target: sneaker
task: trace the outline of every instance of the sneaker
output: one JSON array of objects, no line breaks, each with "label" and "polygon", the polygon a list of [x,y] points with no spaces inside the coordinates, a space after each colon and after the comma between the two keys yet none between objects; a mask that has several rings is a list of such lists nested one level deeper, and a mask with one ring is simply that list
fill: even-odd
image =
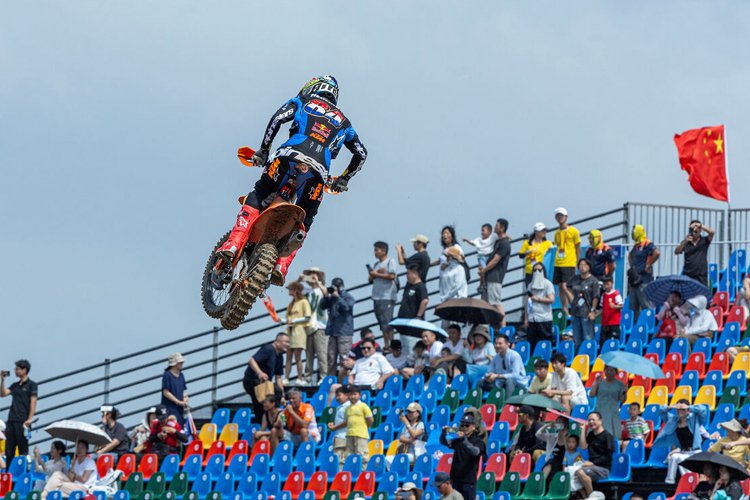
[{"label": "sneaker", "polygon": [[291,385],[290,380],[287,378],[283,378],[282,381],[282,385],[286,387]]},{"label": "sneaker", "polygon": [[294,385],[298,387],[302,386],[306,386],[310,385],[309,381],[303,377],[299,377],[296,381]]}]

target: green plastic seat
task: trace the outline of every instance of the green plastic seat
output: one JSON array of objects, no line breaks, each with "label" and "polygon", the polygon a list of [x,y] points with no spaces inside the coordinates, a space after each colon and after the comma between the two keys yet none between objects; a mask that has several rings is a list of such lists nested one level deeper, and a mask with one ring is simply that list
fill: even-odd
[{"label": "green plastic seat", "polygon": [[153,492],[149,491],[142,491],[136,498],[136,500],[155,500],[155,496]]},{"label": "green plastic seat", "polygon": [[177,500],[177,495],[174,491],[168,490],[166,490],[162,496],[161,500]]},{"label": "green plastic seat", "polygon": [[373,416],[373,423],[371,427],[372,429],[376,429],[379,427],[383,420],[382,419],[382,408],[378,406],[373,406],[371,409]]},{"label": "green plastic seat", "polygon": [[511,396],[521,396],[526,395],[529,393],[527,388],[521,387],[516,387]]},{"label": "green plastic seat", "polygon": [[5,500],[21,500],[21,497],[19,492],[14,490],[11,490],[6,493],[4,497]]},{"label": "green plastic seat", "polygon": [[441,400],[440,405],[445,405],[449,407],[451,414],[455,414],[460,404],[459,395],[459,389],[447,389],[442,399]]},{"label": "green plastic seat", "polygon": [[329,491],[327,492],[326,492],[323,498],[323,500],[341,500],[341,495],[339,491]]},{"label": "green plastic seat", "polygon": [[207,496],[206,500],[222,500],[222,493],[218,491],[211,491]]},{"label": "green plastic seat", "polygon": [[567,327],[567,314],[562,310],[553,310],[553,325],[557,325],[560,333],[564,332]]},{"label": "green plastic seat", "polygon": [[539,356],[531,356],[526,366],[526,372],[529,373],[534,373],[535,369],[534,365],[536,361],[540,359],[544,359],[543,357]]},{"label": "green plastic seat", "polygon": [[371,500],[389,500],[389,496],[388,492],[384,491],[375,491]]},{"label": "green plastic seat", "polygon": [[740,395],[740,388],[736,386],[729,386],[725,388],[723,393],[717,404],[717,408],[722,404],[727,403],[732,404],[736,408],[741,408],[740,403],[741,396]]},{"label": "green plastic seat", "polygon": [[336,408],[330,407],[326,407],[323,411],[319,421],[319,424],[323,425],[327,425],[329,423],[335,423],[335,418]]},{"label": "green plastic seat", "polygon": [[187,472],[180,472],[175,474],[172,480],[169,485],[168,491],[172,492],[178,497],[182,497],[187,494],[188,488],[188,476]]},{"label": "green plastic seat", "polygon": [[539,500],[543,498],[545,493],[546,479],[543,472],[533,472],[528,479],[524,487],[522,495],[516,498],[520,500]]},{"label": "green plastic seat", "polygon": [[135,472],[130,475],[125,483],[124,490],[129,492],[130,498],[137,498],[143,490],[143,473]]},{"label": "green plastic seat", "polygon": [[26,500],[42,500],[42,492],[40,491],[31,491],[26,495]]},{"label": "green plastic seat", "polygon": [[486,471],[481,473],[476,486],[476,492],[485,492],[485,498],[492,498],[495,492],[496,484],[496,476],[495,472],[488,472]]},{"label": "green plastic seat", "polygon": [[570,485],[570,474],[566,472],[557,472],[553,478],[550,484],[549,492],[543,497],[543,500],[566,500],[571,496]]},{"label": "green plastic seat", "polygon": [[162,500],[163,497],[166,490],[166,477],[165,473],[161,472],[153,473],[150,479],[147,484],[146,491],[152,493],[154,500]]},{"label": "green plastic seat", "polygon": [[183,500],[200,500],[200,496],[198,492],[194,491],[189,491],[183,496]]},{"label": "green plastic seat", "polygon": [[468,405],[480,410],[483,403],[483,393],[482,389],[474,388],[469,391],[466,397],[463,402],[463,405]]},{"label": "green plastic seat", "polygon": [[365,500],[365,492],[363,491],[352,491],[349,495],[347,499],[348,500]]},{"label": "green plastic seat", "polygon": [[516,472],[508,472],[504,477],[500,485],[497,490],[507,492],[514,498],[520,495],[520,473]]},{"label": "green plastic seat", "polygon": [[504,405],[505,393],[504,388],[493,388],[490,392],[484,404],[495,404],[497,415],[501,414]]}]

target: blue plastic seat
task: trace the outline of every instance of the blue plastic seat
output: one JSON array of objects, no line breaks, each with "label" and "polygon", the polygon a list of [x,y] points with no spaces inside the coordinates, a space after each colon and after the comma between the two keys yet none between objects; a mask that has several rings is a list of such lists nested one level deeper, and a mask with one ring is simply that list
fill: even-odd
[{"label": "blue plastic seat", "polygon": [[643,309],[639,315],[635,324],[636,325],[645,325],[648,329],[649,333],[654,333],[656,328],[656,313],[654,309]]},{"label": "blue plastic seat", "polygon": [[291,457],[293,452],[293,443],[289,441],[281,441],[276,448],[271,459],[270,464],[272,467],[276,465],[277,462],[285,456]]},{"label": "blue plastic seat", "polygon": [[493,426],[488,439],[497,441],[501,443],[502,447],[506,447],[510,440],[510,436],[509,423],[504,421],[497,421],[494,426]]},{"label": "blue plastic seat", "polygon": [[401,394],[403,385],[403,377],[400,375],[393,375],[387,379],[384,385],[384,389],[380,392],[389,392],[392,400],[397,398]]},{"label": "blue plastic seat", "polygon": [[371,455],[365,470],[369,471],[374,473],[375,479],[376,482],[381,480],[384,474],[386,469],[385,456],[382,454]]},{"label": "blue plastic seat", "polygon": [[712,370],[707,373],[705,378],[703,382],[703,386],[710,385],[715,386],[715,392],[717,397],[721,397],[723,393],[723,373],[719,370]]},{"label": "blue plastic seat", "polygon": [[450,407],[446,405],[438,405],[432,415],[430,422],[436,422],[440,424],[441,428],[447,425],[450,421]]},{"label": "blue plastic seat", "polygon": [[269,456],[265,454],[257,454],[253,459],[249,467],[249,471],[255,474],[258,481],[263,482],[269,473],[270,467],[270,463]]},{"label": "blue plastic seat", "polygon": [[324,377],[319,386],[317,392],[328,394],[332,385],[337,383],[337,378],[331,375]]},{"label": "blue plastic seat", "polygon": [[387,422],[383,422],[375,431],[373,438],[373,440],[380,440],[387,444],[389,444],[394,438],[394,427],[392,423]]},{"label": "blue plastic seat", "polygon": [[350,472],[352,479],[352,484],[354,484],[362,471],[362,459],[361,455],[357,454],[348,455],[342,468],[342,472]]},{"label": "blue plastic seat", "polygon": [[693,346],[691,352],[696,353],[702,352],[707,360],[711,359],[712,348],[711,339],[705,338],[699,338]]},{"label": "blue plastic seat", "polygon": [[656,354],[658,357],[660,362],[663,362],[666,356],[666,343],[664,339],[659,338],[651,340],[647,346],[646,354]]},{"label": "blue plastic seat", "polygon": [[218,408],[214,413],[210,422],[216,425],[220,433],[224,426],[230,423],[230,410],[227,408]]},{"label": "blue plastic seat", "polygon": [[306,478],[310,478],[316,471],[316,460],[314,455],[305,454],[297,458],[297,462],[294,466],[294,470],[299,472],[303,472]]},{"label": "blue plastic seat", "polygon": [[462,418],[466,410],[472,407],[469,405],[463,405],[459,406],[451,423],[455,426],[459,426],[461,418]]},{"label": "blue plastic seat", "polygon": [[675,338],[670,347],[668,354],[679,353],[684,361],[687,361],[689,355],[690,349],[690,344],[688,339],[682,338]]},{"label": "blue plastic seat", "polygon": [[423,418],[433,413],[437,405],[437,396],[435,391],[431,390],[425,390],[419,400],[419,404],[421,405],[423,412]]},{"label": "blue plastic seat", "polygon": [[[420,374],[416,374],[409,379],[404,390],[411,391],[417,399],[422,396],[425,386],[425,382],[424,375]],[[430,383],[430,389],[435,391],[440,398],[444,394],[446,381],[444,377],[437,381],[433,378]],[[442,393],[440,393],[440,381],[443,381]]]},{"label": "blue plastic seat", "polygon": [[373,406],[377,406],[382,409],[383,413],[387,413],[391,411],[392,406],[392,402],[391,391],[383,390],[378,392],[373,401]]},{"label": "blue plastic seat", "polygon": [[647,461],[642,464],[635,464],[631,466],[634,468],[648,468],[646,467],[662,468],[666,469],[667,467],[665,462],[670,451],[670,448],[665,446],[666,447],[652,447]]},{"label": "blue plastic seat", "polygon": [[[25,497],[32,489],[33,485],[33,479],[31,473],[24,473],[14,477],[14,485],[13,489],[19,493],[21,497]],[[26,459],[25,455],[23,458]]]},{"label": "blue plastic seat", "polygon": [[594,363],[597,357],[598,350],[598,346],[594,340],[584,340],[581,345],[577,354],[578,355],[588,355],[589,357],[590,365]]},{"label": "blue plastic seat", "polygon": [[390,471],[396,474],[401,482],[405,481],[410,469],[410,463],[408,455],[404,454],[395,455],[391,464]]},{"label": "blue plastic seat", "polygon": [[281,477],[279,473],[275,472],[270,472],[267,476],[261,483],[258,489],[260,491],[264,491],[267,496],[278,496],[280,491]]},{"label": "blue plastic seat", "polygon": [[629,333],[632,328],[634,323],[633,318],[634,320],[634,315],[633,311],[624,305],[623,309],[621,309],[621,318],[620,323],[621,331],[625,331],[626,334]]},{"label": "blue plastic seat", "polygon": [[202,459],[200,455],[189,455],[186,459],[181,471],[188,473],[188,481],[195,481],[198,477],[202,471]]},{"label": "blue plastic seat", "polygon": [[653,492],[648,496],[647,500],[665,500],[668,498],[667,497],[666,493],[660,492]]},{"label": "blue plastic seat", "polygon": [[723,403],[717,407],[713,418],[710,424],[707,428],[708,432],[711,434],[720,430],[718,426],[719,423],[728,422],[734,418],[734,406],[729,403]]},{"label": "blue plastic seat", "polygon": [[750,420],[750,403],[748,403],[743,406],[739,414],[738,419],[739,420],[746,419]]},{"label": "blue plastic seat", "polygon": [[627,343],[624,350],[627,352],[641,356],[643,355],[643,346],[642,341],[638,339],[634,340],[630,339]]},{"label": "blue plastic seat", "polygon": [[451,384],[451,389],[457,389],[459,392],[459,396],[460,400],[464,400],[469,389],[469,382],[467,374],[460,374],[454,378]]},{"label": "blue plastic seat", "polygon": [[210,473],[205,472],[200,474],[194,482],[192,486],[192,491],[196,491],[201,499],[205,499],[212,490],[212,477]]},{"label": "blue plastic seat", "polygon": [[528,363],[531,354],[530,349],[530,343],[526,341],[522,341],[515,344],[514,348],[512,349],[519,353],[524,364],[524,365]]},{"label": "blue plastic seat", "polygon": [[511,496],[509,492],[502,491],[498,491],[493,495],[492,500],[511,500]]},{"label": "blue plastic seat", "polygon": [[219,454],[210,456],[203,472],[205,473],[209,473],[212,477],[217,478],[224,472],[225,460],[225,456],[222,454]]},{"label": "blue plastic seat", "polygon": [[82,491],[75,491],[71,492],[68,498],[68,500],[82,500],[86,494],[86,492]]},{"label": "blue plastic seat", "polygon": [[28,469],[28,461],[26,456],[15,456],[12,460],[8,468],[8,473],[14,478],[26,473]]},{"label": "blue plastic seat", "polygon": [[601,350],[601,354],[604,354],[608,352],[621,350],[620,349],[620,345],[619,340],[612,339],[608,339],[610,340],[605,341],[603,345]]},{"label": "blue plastic seat", "polygon": [[418,472],[412,472],[408,473],[404,481],[405,482],[411,482],[418,486],[418,487],[422,485],[423,483],[423,477],[422,473],[417,471]]},{"label": "blue plastic seat", "polygon": [[170,454],[164,458],[160,467],[159,471],[165,473],[165,481],[171,482],[175,474],[179,472],[179,466],[180,458],[178,454]]},{"label": "blue plastic seat", "polygon": [[328,482],[331,483],[335,476],[339,471],[339,459],[337,455],[326,455],[318,458],[319,466],[319,472],[327,472]]},{"label": "blue plastic seat", "polygon": [[248,496],[258,490],[258,479],[254,472],[248,472],[241,477],[239,483],[237,486],[237,491],[240,491],[244,493]]},{"label": "blue plastic seat", "polygon": [[252,417],[252,409],[248,408],[239,408],[232,419],[232,423],[238,424],[238,431],[239,435],[243,435],[247,429],[250,424]]},{"label": "blue plastic seat", "polygon": [[581,404],[574,407],[570,417],[585,420],[587,420],[589,410],[588,406],[584,404]]},{"label": "blue plastic seat", "polygon": [[635,439],[629,441],[626,447],[625,453],[630,456],[630,460],[631,466],[634,465],[643,464],[645,461],[645,446],[643,440],[639,439]]},{"label": "blue plastic seat", "polygon": [[227,498],[227,500],[246,500],[246,498],[244,492],[240,491],[233,491]]},{"label": "blue plastic seat", "polygon": [[740,396],[744,397],[748,395],[747,386],[747,372],[740,370],[736,370],[731,372],[728,379],[726,383],[726,387],[735,386],[740,389]]},{"label": "blue plastic seat", "polygon": [[573,341],[563,341],[558,344],[557,352],[565,355],[567,362],[567,366],[570,366],[575,356],[575,347]]},{"label": "blue plastic seat", "polygon": [[[130,500],[130,495],[128,491],[124,490],[120,490],[115,492],[113,496],[114,500]],[[48,495],[47,499],[48,498],[53,495]],[[62,495],[60,495],[60,498],[62,498]]]},{"label": "blue plastic seat", "polygon": [[234,474],[230,472],[227,472],[220,475],[213,490],[221,493],[223,497],[229,496],[235,489],[235,478]]},{"label": "blue plastic seat", "polygon": [[[407,389],[400,394],[393,407],[396,408],[404,409],[411,403],[415,400],[414,394],[415,394],[413,390]],[[399,422],[397,412],[392,412],[388,414],[388,417],[394,416],[396,417],[395,421],[388,418],[385,420],[390,422],[397,423]]]},{"label": "blue plastic seat", "polygon": [[539,341],[534,348],[532,355],[532,357],[542,357],[545,361],[549,362],[552,352],[552,346],[551,342],[547,341]]},{"label": "blue plastic seat", "polygon": [[648,328],[644,325],[637,325],[632,328],[627,338],[630,340],[639,340],[643,343],[648,342],[649,333]]},{"label": "blue plastic seat", "polygon": [[[293,460],[292,456],[291,452],[284,453],[277,457],[276,458],[276,453],[274,453],[275,459],[272,459],[272,471],[281,474],[283,478],[289,476],[293,470]],[[275,450],[278,452],[279,447]],[[280,444],[285,442],[282,441]]]},{"label": "blue plastic seat", "polygon": [[302,463],[306,457],[312,457],[313,465],[315,461],[315,444],[313,440],[305,442],[302,442],[297,450],[294,460],[293,465],[295,467]]},{"label": "blue plastic seat", "polygon": [[52,490],[54,491],[49,491],[47,498],[47,500],[63,500],[62,492],[58,490]]},{"label": "blue plastic seat", "polygon": [[311,398],[310,403],[314,410],[315,414],[318,419],[322,416],[323,412],[327,405],[328,394],[325,394],[320,392],[316,392]]},{"label": "blue plastic seat", "polygon": [[397,474],[392,472],[388,472],[383,475],[382,479],[376,480],[379,483],[375,491],[385,491],[389,492],[389,498],[394,499],[396,491],[400,485]]},{"label": "blue plastic seat", "polygon": [[694,370],[691,370],[684,372],[679,382],[678,386],[688,386],[691,388],[692,394],[697,394],[699,387],[700,382],[698,372]]}]

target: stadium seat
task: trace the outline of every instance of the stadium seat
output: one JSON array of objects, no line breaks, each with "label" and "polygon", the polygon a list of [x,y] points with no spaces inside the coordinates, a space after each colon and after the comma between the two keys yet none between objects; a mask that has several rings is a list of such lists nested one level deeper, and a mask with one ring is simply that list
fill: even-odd
[{"label": "stadium seat", "polygon": [[[47,500],[63,500],[62,492],[60,491],[50,491],[48,497],[47,495]],[[0,491],[2,491],[1,487],[0,486]]]},{"label": "stadium seat", "polygon": [[238,431],[240,435],[244,434],[250,424],[252,417],[252,410],[249,408],[239,408],[232,419],[232,423],[238,424]]},{"label": "stadium seat", "polygon": [[149,481],[152,475],[157,471],[158,459],[156,454],[147,454],[142,457],[140,462],[138,466],[138,472],[142,473],[144,481]]},{"label": "stadium seat", "polygon": [[310,399],[310,403],[315,413],[316,418],[319,420],[322,416],[323,412],[327,406],[328,394],[320,392],[316,392]]},{"label": "stadium seat", "polygon": [[707,373],[703,382],[703,386],[710,385],[714,386],[718,398],[723,394],[723,375],[721,371],[717,370],[711,370]]},{"label": "stadium seat", "polygon": [[446,425],[448,425],[450,421],[450,408],[445,405],[440,405],[436,407],[429,422],[434,422],[439,424],[441,428]]},{"label": "stadium seat", "polygon": [[[388,472],[384,474],[382,479],[378,481],[377,490],[380,491],[386,492],[386,498],[383,500],[388,500],[388,498],[395,498],[395,493],[397,489],[400,485],[398,477],[394,472]],[[375,500],[375,497],[373,493],[373,500]]]},{"label": "stadium seat", "polygon": [[709,407],[710,411],[714,411],[717,405],[716,398],[715,387],[711,385],[705,385],[700,387],[697,394],[695,399],[694,404],[704,404]]},{"label": "stadium seat", "polygon": [[486,498],[491,498],[495,491],[496,487],[496,476],[494,472],[485,470],[485,471],[480,473],[480,476],[476,484],[476,492],[483,492]]},{"label": "stadium seat", "polygon": [[723,352],[718,352],[714,354],[714,355],[708,368],[708,372],[716,370],[720,371],[723,375],[729,375],[729,357],[727,353]]},{"label": "stadium seat", "polygon": [[315,453],[315,443],[312,441],[308,441],[306,442],[302,442],[298,448],[294,456],[293,467],[295,467],[300,464],[304,462],[306,457],[312,457],[314,463]]},{"label": "stadium seat", "polygon": [[361,455],[357,454],[351,454],[347,456],[341,471],[349,472],[352,481],[356,481],[361,473],[362,471],[362,459]]},{"label": "stadium seat", "polygon": [[[24,473],[17,476],[14,480],[14,485],[13,490],[19,494],[19,500],[20,500],[20,497],[24,497],[32,490],[33,486],[33,479],[31,473]],[[10,500],[7,496],[6,494],[6,500]]]},{"label": "stadium seat", "polygon": [[551,480],[548,493],[542,498],[545,500],[566,500],[571,496],[570,485],[570,474],[565,472],[558,472]]},{"label": "stadium seat", "polygon": [[[112,454],[105,453],[99,456],[96,463],[99,477],[105,477],[108,471],[113,469],[114,465],[114,458]],[[23,457],[15,457],[17,458],[26,459]],[[12,470],[10,474],[13,474]],[[16,461],[14,458],[14,462]]]},{"label": "stadium seat", "polygon": [[656,313],[654,309],[643,309],[637,319],[635,325],[645,325],[649,329],[649,333],[655,332],[656,326]]},{"label": "stadium seat", "polygon": [[595,340],[584,340],[579,348],[576,358],[578,356],[586,355],[588,357],[589,363],[593,364],[594,361],[597,357],[598,350],[598,346]]},{"label": "stadium seat", "polygon": [[645,463],[645,445],[643,440],[639,439],[629,440],[629,441],[626,447],[625,453],[630,456],[630,462],[631,466],[636,465],[640,465]]},{"label": "stadium seat", "polygon": [[615,351],[620,351],[620,345],[619,340],[613,339],[609,339],[603,343],[601,350],[600,355],[602,355],[608,352]]},{"label": "stadium seat", "polygon": [[375,490],[375,473],[368,471],[363,471],[360,475],[355,484],[353,488],[354,491],[362,491],[365,497],[371,497]]},{"label": "stadium seat", "polygon": [[650,395],[652,384],[652,379],[648,378],[638,375],[633,378],[632,384],[631,382],[631,387],[638,386],[642,387],[644,390],[644,397],[648,397]]},{"label": "stadium seat", "polygon": [[248,472],[241,476],[236,490],[244,493],[247,498],[254,492],[258,491],[258,479],[254,472]]},{"label": "stadium seat", "polygon": [[185,455],[180,463],[180,467],[184,467],[188,458],[192,455],[198,455],[202,464],[204,450],[202,441],[199,440],[195,440],[189,443],[185,449]]},{"label": "stadium seat", "polygon": [[734,418],[734,414],[735,406],[731,404],[726,403],[724,404],[719,404],[709,426],[706,428],[710,434],[719,431],[718,424],[732,420]]},{"label": "stadium seat", "polygon": [[[662,369],[665,374],[668,370],[674,372],[675,379],[679,379],[682,375],[683,369],[683,360],[684,356],[679,352],[671,351],[673,352],[668,353],[662,366]],[[687,340],[685,339],[676,339],[672,344],[673,346],[680,340]]]},{"label": "stadium seat", "polygon": [[223,429],[226,425],[230,423],[230,410],[227,408],[218,408],[214,413],[211,420],[211,423],[216,425],[216,429]]},{"label": "stadium seat", "polygon": [[625,405],[629,405],[630,403],[637,402],[642,409],[645,405],[645,396],[643,387],[637,386],[633,386],[628,389],[627,393],[627,397]]},{"label": "stadium seat", "polygon": [[[740,388],[736,386],[728,385],[724,390],[722,395],[717,403],[717,407],[723,404],[730,404],[737,408],[741,407],[740,406],[741,392]],[[744,373],[738,372],[739,373],[744,376]]]},{"label": "stadium seat", "polygon": [[466,396],[463,400],[463,404],[469,406],[473,407],[477,409],[481,409],[482,404],[483,400],[483,393],[482,389],[478,388],[473,388],[468,391]]},{"label": "stadium seat", "polygon": [[693,370],[685,370],[679,382],[679,386],[689,386],[693,394],[696,394],[700,385],[699,377],[697,371]]},{"label": "stadium seat", "polygon": [[517,352],[521,357],[523,364],[526,365],[531,357],[531,352],[530,343],[526,341],[520,341],[522,342],[517,342],[513,348],[513,350]]},{"label": "stadium seat", "polygon": [[304,488],[305,479],[303,473],[295,471],[290,474],[287,478],[282,489],[291,493],[292,500],[296,500],[301,492]]},{"label": "stadium seat", "polygon": [[181,498],[185,495],[188,490],[188,482],[189,480],[187,472],[177,472],[169,483],[168,491],[173,492],[177,498]]},{"label": "stadium seat", "polygon": [[455,414],[460,404],[459,390],[455,389],[447,389],[443,397],[440,402],[440,405],[444,405],[449,407],[451,414]]},{"label": "stadium seat", "polygon": [[[677,485],[675,492],[675,496],[685,493],[689,494],[693,492],[698,483],[699,479],[699,473],[690,472],[682,475]],[[674,499],[676,497],[670,497],[668,500]]]},{"label": "stadium seat", "polygon": [[711,339],[707,338],[699,338],[693,346],[692,351],[693,354],[699,353],[703,353],[706,360],[711,359],[712,347],[712,343]]},{"label": "stadium seat", "polygon": [[742,306],[734,305],[730,310],[726,318],[726,322],[736,322],[739,326],[741,332],[746,332],[746,325],[744,316],[744,312]]},{"label": "stadium seat", "polygon": [[515,472],[519,473],[521,480],[523,481],[527,480],[530,474],[532,465],[531,455],[526,453],[518,453],[513,459],[508,470],[508,473]]},{"label": "stadium seat", "polygon": [[589,356],[585,355],[579,355],[574,358],[571,368],[578,372],[583,382],[587,381],[589,377],[590,364],[589,363]]},{"label": "stadium seat", "polygon": [[387,413],[391,411],[392,407],[392,392],[384,390],[378,392],[373,401],[373,406],[379,406],[383,412]]},{"label": "stadium seat", "polygon": [[505,395],[504,388],[493,388],[489,393],[485,401],[486,404],[494,404],[498,413],[501,411],[504,405]]},{"label": "stadium seat", "polygon": [[[212,479],[211,474],[207,473],[201,473],[198,477],[193,483],[191,491],[196,492],[198,496],[201,500],[206,499],[212,488]],[[189,498],[189,496],[185,499]]]},{"label": "stadium seat", "polygon": [[228,497],[235,489],[235,477],[233,473],[229,472],[226,472],[219,475],[215,485],[213,491],[219,492],[223,497]]},{"label": "stadium seat", "polygon": [[135,466],[136,462],[134,454],[125,454],[120,457],[117,466],[117,470],[123,471],[121,477],[123,481],[127,481],[130,475],[135,472]]},{"label": "stadium seat", "polygon": [[167,484],[166,477],[165,473],[161,472],[154,472],[151,477],[147,484],[146,491],[151,492],[155,500],[161,500],[165,493]]},{"label": "stadium seat", "polygon": [[487,465],[484,472],[494,472],[496,481],[502,481],[505,475],[506,471],[506,455],[503,453],[494,453],[488,458]]},{"label": "stadium seat", "polygon": [[229,452],[227,459],[227,463],[231,463],[232,459],[237,455],[247,455],[249,449],[248,442],[244,440],[238,440],[234,445]]},{"label": "stadium seat", "polygon": [[678,386],[675,390],[670,403],[672,405],[676,404],[678,400],[687,399],[692,405],[692,391],[691,387],[687,386]]},{"label": "stadium seat", "polygon": [[534,348],[532,355],[532,357],[540,357],[549,362],[552,352],[552,343],[549,341],[539,341]]},{"label": "stadium seat", "polygon": [[469,382],[467,374],[460,374],[454,378],[451,383],[450,388],[458,390],[458,396],[460,400],[464,400],[468,392],[469,388]]},{"label": "stadium seat", "polygon": [[499,420],[503,421],[508,423],[508,428],[511,432],[516,430],[516,428],[518,425],[518,421],[517,408],[513,406],[509,405],[505,405],[500,416]]},{"label": "stadium seat", "polygon": [[470,408],[468,405],[461,405],[457,409],[453,418],[450,424],[456,427],[460,426],[460,421],[464,414],[466,410]]},{"label": "stadium seat", "polygon": [[[130,500],[130,494],[128,491],[124,490],[119,490],[121,491],[116,491],[113,496],[113,500]],[[6,495],[7,498],[11,495]],[[80,495],[75,495],[78,496],[80,499]],[[135,500],[135,496],[134,495],[134,500]],[[62,498],[62,496],[59,497]]]},{"label": "stadium seat", "polygon": [[720,291],[715,293],[710,305],[711,307],[718,306],[724,313],[728,313],[729,309],[729,293],[724,291]]},{"label": "stadium seat", "polygon": [[432,475],[434,471],[433,459],[430,454],[424,454],[417,457],[412,472],[419,472],[423,478],[423,482],[426,482]]},{"label": "stadium seat", "polygon": [[[414,395],[415,398],[420,398],[423,390],[424,390],[425,382],[424,375],[420,374],[416,374],[409,379],[404,390],[407,391],[411,391]],[[393,394],[393,396],[397,397],[401,394],[403,385],[403,380],[400,380],[402,376],[398,376],[398,378],[395,377],[391,377],[387,380],[394,380],[393,384],[394,383],[398,384],[398,388]]]},{"label": "stadium seat", "polygon": [[437,395],[435,391],[431,390],[426,390],[421,394],[423,395],[419,398],[419,402],[422,407],[423,411],[423,418],[425,421],[427,416],[433,413],[437,405]]},{"label": "stadium seat", "polygon": [[647,347],[646,351],[646,355],[655,354],[658,358],[655,364],[659,364],[659,361],[664,359],[666,355],[666,343],[664,339],[658,338],[650,341]]},{"label": "stadium seat", "polygon": [[668,388],[662,385],[658,385],[652,389],[647,401],[646,405],[667,405],[668,401]]},{"label": "stadium seat", "polygon": [[381,481],[386,470],[386,466],[385,457],[383,454],[370,454],[369,459],[365,471],[371,472],[375,475],[374,480],[377,482]]},{"label": "stadium seat", "polygon": [[289,441],[281,441],[276,448],[270,462],[271,466],[275,466],[277,461],[282,460],[284,456],[292,457],[293,451],[293,443]]},{"label": "stadium seat", "polygon": [[746,373],[746,374],[750,372],[750,352],[742,352],[737,355],[733,362],[728,374],[724,374],[724,379],[727,380],[732,372],[739,371]]},{"label": "stadium seat", "polygon": [[488,432],[491,432],[496,422],[497,412],[494,404],[486,404],[481,406],[480,413],[481,413],[483,422]]},{"label": "stadium seat", "polygon": [[564,354],[566,357],[567,362],[567,366],[570,366],[575,356],[575,349],[573,341],[563,341],[558,344],[557,352]]},{"label": "stadium seat", "polygon": [[128,478],[125,483],[123,489],[129,493],[131,497],[136,498],[143,490],[143,474],[138,472],[133,472],[129,474]]},{"label": "stadium seat", "polygon": [[249,472],[253,472],[256,476],[258,481],[263,481],[269,473],[270,467],[270,460],[268,455],[264,454],[260,454],[253,458],[250,464]]},{"label": "stadium seat", "polygon": [[225,466],[225,460],[224,455],[215,454],[208,458],[203,471],[211,474],[212,478],[218,478],[221,473],[223,473]]},{"label": "stadium seat", "polygon": [[538,500],[543,499],[546,487],[546,479],[544,473],[540,471],[536,472],[532,472],[523,489],[523,493],[519,496],[515,500]]},{"label": "stadium seat", "polygon": [[629,339],[628,343],[627,341],[624,351],[630,353],[635,354],[639,356],[643,356],[643,342],[639,339]]},{"label": "stadium seat", "polygon": [[504,476],[497,490],[501,492],[507,492],[511,498],[517,498],[520,494],[520,474],[517,472],[509,472]]},{"label": "stadium seat", "polygon": [[216,425],[211,423],[207,423],[202,426],[199,433],[199,439],[203,444],[204,450],[208,450],[211,446],[217,439],[218,430]]},{"label": "stadium seat", "polygon": [[645,344],[648,340],[649,334],[648,328],[644,325],[637,325],[632,328],[628,337],[628,340],[638,340]]},{"label": "stadium seat", "polygon": [[323,500],[323,498],[328,489],[328,476],[326,472],[315,472],[311,477],[307,487],[307,490],[313,491],[315,500]]},{"label": "stadium seat", "polygon": [[704,352],[694,352],[689,355],[685,368],[685,372],[691,371],[695,371],[697,374],[699,379],[702,380],[705,378],[706,370],[706,360]]},{"label": "stadium seat", "polygon": [[673,394],[676,385],[675,383],[676,379],[676,375],[674,371],[668,370],[663,370],[665,376],[664,378],[656,379],[654,385],[657,386],[661,385],[667,388],[668,394]]}]

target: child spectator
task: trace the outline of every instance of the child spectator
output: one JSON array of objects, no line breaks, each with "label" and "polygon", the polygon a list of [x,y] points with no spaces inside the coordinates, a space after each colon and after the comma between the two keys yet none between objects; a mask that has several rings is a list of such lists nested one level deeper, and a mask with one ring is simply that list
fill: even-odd
[{"label": "child spectator", "polygon": [[629,440],[640,439],[645,442],[646,438],[650,431],[650,430],[646,421],[640,414],[640,405],[638,402],[634,402],[629,405],[628,411],[630,418],[625,422],[629,437],[628,440],[623,440],[621,443],[621,449],[624,454]]},{"label": "child spectator", "polygon": [[429,362],[429,356],[425,343],[420,339],[415,345],[411,353],[408,358],[408,366],[414,368],[421,366],[427,365]]},{"label": "child spectator", "polygon": [[352,454],[359,454],[362,458],[362,465],[364,471],[369,460],[368,442],[370,439],[368,428],[372,425],[374,420],[371,409],[365,403],[360,401],[361,393],[358,386],[350,386],[348,392],[349,400],[351,404],[345,410],[346,422],[347,422],[345,458]]},{"label": "child spectator", "polygon": [[348,397],[348,386],[341,386],[336,389],[335,398],[339,405],[336,411],[334,421],[327,424],[329,431],[335,432],[333,440],[333,451],[339,458],[339,467],[343,466],[346,456],[346,447],[347,427],[346,410],[351,404]]},{"label": "child spectator", "polygon": [[568,467],[573,466],[580,462],[584,461],[582,454],[578,447],[579,445],[579,436],[570,434],[568,437],[566,443],[566,449],[564,461],[564,466]]},{"label": "child spectator", "polygon": [[392,340],[390,344],[391,352],[386,355],[386,359],[391,365],[394,369],[397,375],[399,374],[401,369],[407,366],[409,361],[409,356],[403,353],[401,340],[394,339],[396,340]]},{"label": "child spectator", "polygon": [[620,293],[613,287],[613,279],[611,275],[604,275],[601,279],[604,290],[602,297],[602,306],[601,313],[602,317],[601,326],[601,342],[611,339],[620,340],[620,329],[621,311],[623,308],[624,302]]},{"label": "child spectator", "polygon": [[[498,235],[494,233],[492,225],[488,224],[483,224],[480,231],[481,236],[471,240],[466,238],[462,238],[463,241],[477,248],[477,258],[480,269],[486,267],[492,254],[494,245],[498,238]],[[484,275],[480,275],[480,289],[485,286]]]},{"label": "child spectator", "polygon": [[548,370],[548,363],[543,359],[537,359],[534,363],[535,376],[530,384],[529,391],[530,394],[539,394],[541,391],[550,387],[551,377]]}]

